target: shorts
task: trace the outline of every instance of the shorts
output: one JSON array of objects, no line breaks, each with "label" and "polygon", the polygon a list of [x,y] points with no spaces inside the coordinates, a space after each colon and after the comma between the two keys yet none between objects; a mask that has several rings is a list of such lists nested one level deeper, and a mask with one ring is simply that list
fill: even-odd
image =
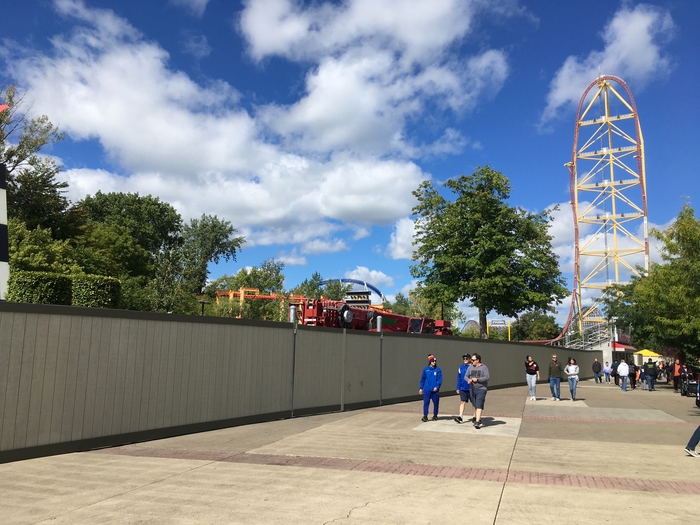
[{"label": "shorts", "polygon": [[475,409],[484,409],[485,398],[487,391],[484,389],[470,389],[471,398],[471,402]]},{"label": "shorts", "polygon": [[459,392],[461,402],[469,402],[470,400],[470,390],[460,390],[460,394]]}]

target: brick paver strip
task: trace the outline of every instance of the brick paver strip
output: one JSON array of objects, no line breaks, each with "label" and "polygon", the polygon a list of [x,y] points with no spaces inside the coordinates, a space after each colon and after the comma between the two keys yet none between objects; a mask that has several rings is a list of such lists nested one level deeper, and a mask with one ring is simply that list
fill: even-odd
[{"label": "brick paver strip", "polygon": [[647,479],[543,473],[535,472],[423,464],[343,458],[333,458],[309,456],[290,456],[271,454],[241,453],[230,455],[223,452],[214,452],[125,446],[98,450],[90,453],[172,459],[186,459],[273,466],[281,466],[353,471],[475,480],[492,482],[559,486],[645,492],[657,492],[694,495],[700,495],[700,482],[667,481]]}]

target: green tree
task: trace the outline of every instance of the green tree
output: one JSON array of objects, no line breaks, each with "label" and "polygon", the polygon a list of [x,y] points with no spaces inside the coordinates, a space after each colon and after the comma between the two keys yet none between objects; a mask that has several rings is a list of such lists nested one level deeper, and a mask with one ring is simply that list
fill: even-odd
[{"label": "green tree", "polygon": [[236,259],[236,254],[244,241],[244,237],[235,237],[236,230],[229,221],[218,219],[218,217],[203,214],[200,219],[193,219],[183,228],[182,239],[183,276],[185,284],[189,290],[195,293],[200,293],[205,286],[209,272],[207,267],[211,263],[218,263],[222,258],[226,261]]},{"label": "green tree", "polygon": [[64,135],[51,123],[46,115],[30,119],[22,111],[23,99],[17,93],[15,87],[10,85],[1,95],[9,109],[0,113],[0,163],[6,168],[8,216],[19,219],[30,230],[40,227],[50,229],[53,237],[59,239],[66,239],[78,233],[83,220],[79,210],[71,206],[64,194],[68,183],[56,181],[56,176],[62,169],[49,157],[38,156],[42,149],[63,139]]},{"label": "green tree", "polygon": [[149,276],[152,271],[150,254],[138,244],[125,226],[95,222],[87,225],[81,235],[73,239],[75,259],[86,273],[121,278],[141,276]]},{"label": "green tree", "polygon": [[628,326],[632,327],[632,343],[638,346],[657,348],[669,347],[700,358],[700,221],[696,220],[694,210],[686,204],[673,224],[664,231],[652,230],[651,235],[663,243],[661,254],[663,263],[653,263],[647,276],[634,276],[629,284],[614,286],[611,298],[606,301],[606,312],[608,317],[626,330]]},{"label": "green tree", "polygon": [[471,175],[449,180],[443,185],[456,196],[455,201],[448,201],[426,180],[414,193],[419,202],[413,211],[417,215],[414,260],[418,263],[411,268],[412,276],[422,279],[429,296],[439,296],[441,301],[447,304],[469,299],[478,310],[482,338],[486,337],[486,316],[491,310],[508,317],[515,317],[521,312],[531,308],[547,308],[553,302],[558,302],[568,294],[551,245],[551,237],[548,232],[551,216],[549,211],[533,214],[521,209],[508,206],[506,202],[510,195],[510,185],[507,177],[488,167],[479,168]]},{"label": "green tree", "polygon": [[553,315],[548,315],[547,311],[542,309],[535,309],[521,315],[512,325],[512,336],[515,340],[530,341],[535,341],[550,340],[558,336],[561,332],[561,327],[557,324]]},{"label": "green tree", "polygon": [[384,307],[391,310],[394,313],[401,315],[411,315],[411,304],[409,298],[405,296],[402,292],[397,292],[394,303],[388,302],[388,301],[384,303]]},{"label": "green tree", "polygon": [[73,248],[67,240],[57,240],[52,237],[50,229],[38,227],[32,230],[28,229],[24,223],[14,217],[9,217],[8,224],[10,265],[11,271],[37,271],[64,274],[82,272],[80,265],[76,262]]},{"label": "green tree", "polygon": [[323,279],[320,273],[314,272],[310,279],[306,279],[301,283],[291,290],[291,294],[301,295],[306,298],[313,299],[319,299],[323,293],[323,287],[322,285]]},{"label": "green tree", "polygon": [[[0,113],[0,153],[2,157],[1,162],[6,165],[10,177],[12,177],[17,169],[27,165],[45,146],[53,144],[63,139],[64,135],[58,128],[51,123],[46,115],[31,119],[27,118],[26,114],[21,111],[23,104],[23,97],[18,94],[14,86],[10,85],[1,96],[9,109]],[[10,146],[8,139],[15,144]]]},{"label": "green tree", "polygon": [[172,205],[150,195],[141,196],[137,193],[103,193],[99,191],[93,196],[86,196],[79,204],[89,221],[121,226],[127,229],[141,247],[145,249],[155,257],[162,249],[175,247],[180,241],[180,235],[182,228],[182,220],[179,214]]},{"label": "green tree", "polygon": [[287,319],[287,301],[284,286],[284,276],[282,272],[284,268],[284,263],[270,258],[262,263],[260,267],[243,268],[234,276],[225,275],[215,281],[207,287],[207,294],[212,298],[217,290],[238,290],[242,288],[250,288],[257,289],[262,295],[277,294],[282,296],[281,300],[259,299],[245,299],[242,310],[240,306],[240,299],[235,299],[230,302],[226,300],[220,300],[219,305],[215,310],[216,315],[235,317],[239,315],[244,318],[274,321],[283,321]]},{"label": "green tree", "polygon": [[321,293],[322,296],[330,300],[340,301],[344,299],[348,294],[352,288],[352,284],[343,284],[341,280],[329,280],[323,287]]}]

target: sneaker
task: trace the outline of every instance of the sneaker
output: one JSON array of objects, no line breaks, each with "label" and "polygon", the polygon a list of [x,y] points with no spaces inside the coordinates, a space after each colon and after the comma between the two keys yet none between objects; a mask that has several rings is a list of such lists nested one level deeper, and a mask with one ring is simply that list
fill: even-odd
[{"label": "sneaker", "polygon": [[700,457],[700,453],[693,449],[685,448],[684,451],[691,456],[696,457]]},{"label": "sneaker", "polygon": [[555,401],[560,401],[560,398],[555,398]]},{"label": "sneaker", "polygon": [[476,422],[476,417],[474,416],[469,420],[473,423]]},{"label": "sneaker", "polygon": [[426,422],[428,421],[428,417],[427,416],[423,416],[421,419],[422,422]]},{"label": "sneaker", "polygon": [[477,429],[479,429],[483,427],[483,423],[480,421],[475,421],[474,423],[474,427]]},{"label": "sneaker", "polygon": [[555,401],[556,399],[557,398],[553,397],[552,396],[551,401]]},{"label": "sneaker", "polygon": [[536,401],[536,397],[534,395],[532,398],[531,396],[531,401]]},{"label": "sneaker", "polygon": [[432,421],[438,421],[438,417],[439,416],[435,415],[432,417]]},{"label": "sneaker", "polygon": [[455,418],[454,416],[454,421],[460,424],[464,423],[463,422],[463,420],[462,416],[456,416]]}]

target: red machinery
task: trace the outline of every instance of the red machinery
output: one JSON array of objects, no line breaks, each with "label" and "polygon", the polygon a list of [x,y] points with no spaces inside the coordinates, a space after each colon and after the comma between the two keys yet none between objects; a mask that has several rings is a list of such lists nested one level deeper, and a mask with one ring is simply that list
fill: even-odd
[{"label": "red machinery", "polygon": [[371,307],[360,308],[351,306],[345,302],[321,299],[305,299],[297,303],[299,310],[299,318],[302,324],[312,326],[320,326],[370,331],[377,331],[377,317],[382,316],[382,331],[387,332],[421,333],[439,335],[452,335],[449,321],[410,317]]}]

